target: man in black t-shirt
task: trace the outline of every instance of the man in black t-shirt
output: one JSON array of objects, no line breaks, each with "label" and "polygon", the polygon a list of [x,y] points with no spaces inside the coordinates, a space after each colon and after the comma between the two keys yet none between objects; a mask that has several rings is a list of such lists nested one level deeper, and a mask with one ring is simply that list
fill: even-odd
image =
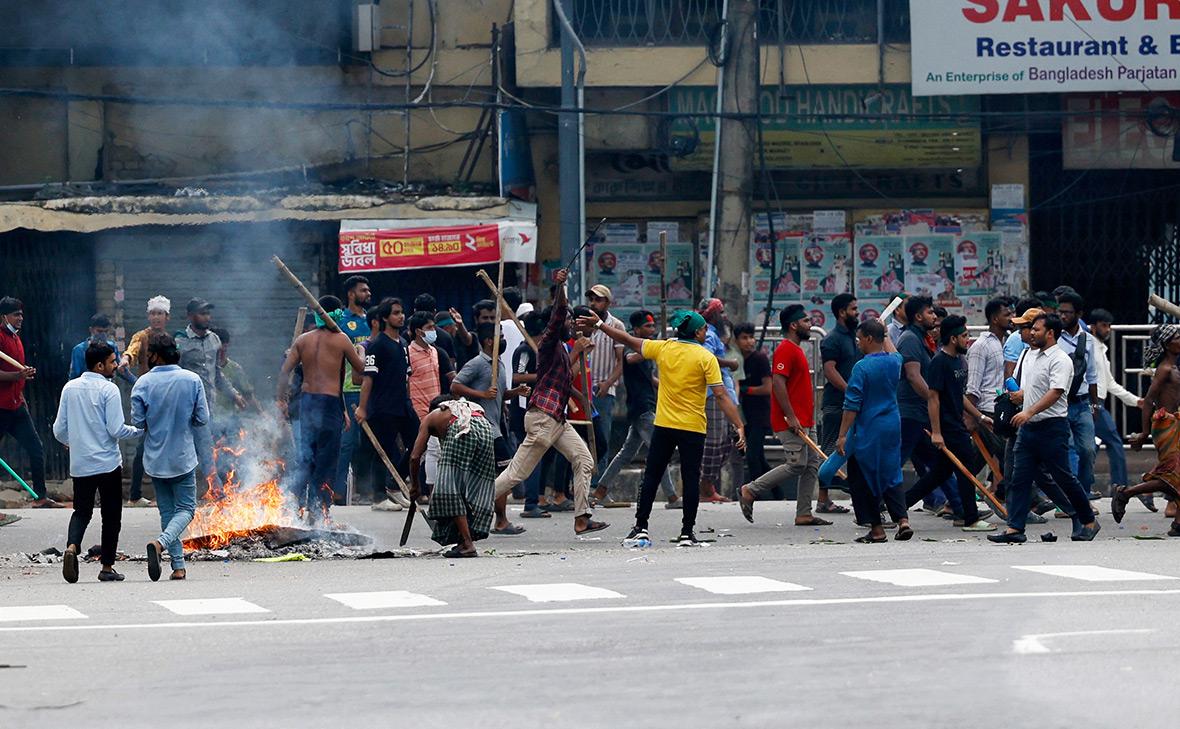
[{"label": "man in black t-shirt", "polygon": [[773,433],[770,422],[771,364],[765,352],[758,348],[754,324],[742,323],[734,328],[736,343],[744,358],[744,377],[739,384],[739,396],[741,408],[746,421],[747,448],[746,455],[748,474],[746,482],[754,481],[771,470],[764,453],[765,438]]},{"label": "man in black t-shirt", "polygon": [[[399,472],[408,482],[410,452],[418,434],[420,423],[411,403],[408,389],[409,357],[407,348],[401,339],[400,332],[405,322],[405,316],[400,299],[389,298],[382,301],[378,308],[381,332],[366,348],[365,369],[360,401],[356,414],[358,423],[367,421],[381,446],[396,464]],[[392,498],[392,503],[408,508],[409,502],[396,487],[387,491],[392,482],[392,477],[374,477],[373,482],[375,510],[396,510],[384,503]],[[401,440],[399,451],[398,436]]]},{"label": "man in black t-shirt", "polygon": [[[963,358],[968,349],[969,339],[965,319],[960,316],[948,316],[943,320],[940,330],[941,348],[927,366],[925,379],[928,388],[927,409],[930,423],[931,441],[937,451],[937,457],[932,460],[927,471],[906,494],[907,507],[912,507],[956,474],[955,466],[942,450],[944,446],[964,464],[970,464],[976,459],[969,431],[964,421],[964,409],[970,412],[976,422],[990,424],[990,419],[983,416],[966,396],[967,369]],[[973,486],[966,477],[958,475],[956,480],[963,507],[963,530],[974,532],[994,531],[997,527],[983,520],[991,512],[981,515],[977,508]]]},{"label": "man in black t-shirt", "polygon": [[[656,380],[653,361],[645,359],[640,352],[628,351],[624,354],[623,374],[629,429],[622,447],[603,472],[599,487],[609,489],[614,479],[624,467],[630,464],[643,446],[649,446],[653,432],[656,406]],[[656,329],[656,322],[651,311],[641,310],[633,313],[630,318],[631,332],[639,339],[653,339]],[[682,507],[669,473],[665,472],[660,484],[667,500],[666,509],[677,509]]]},{"label": "man in black t-shirt", "polygon": [[[821,342],[820,351],[825,382],[821,402],[820,435],[820,445],[825,454],[832,455],[835,451],[841,423],[847,382],[855,365],[863,356],[857,345],[855,333],[859,325],[859,302],[853,295],[845,293],[834,297],[830,306],[836,324]],[[822,489],[816,509],[817,513],[847,513],[848,509],[831,501]],[[833,483],[840,486],[844,481],[837,476]]]}]

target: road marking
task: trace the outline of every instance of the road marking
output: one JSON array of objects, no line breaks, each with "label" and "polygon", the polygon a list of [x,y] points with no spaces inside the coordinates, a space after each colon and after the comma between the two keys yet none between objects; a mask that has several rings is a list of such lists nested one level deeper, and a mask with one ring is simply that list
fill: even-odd
[{"label": "road marking", "polygon": [[599,599],[614,599],[626,597],[621,594],[610,590],[574,583],[553,583],[543,584],[499,586],[488,588],[522,596],[533,602],[560,602]]},{"label": "road marking", "polygon": [[1091,582],[1155,581],[1173,580],[1180,579],[1175,577],[1134,571],[1115,569],[1090,565],[1048,565],[1046,566],[1013,566],[1014,569]]},{"label": "road marking", "polygon": [[425,595],[404,591],[381,591],[379,592],[365,592],[324,594],[325,597],[357,610],[403,608],[435,606],[444,606],[446,603]]},{"label": "road marking", "polygon": [[87,616],[66,605],[47,605],[43,606],[24,606],[0,607],[0,622],[44,620],[85,619]]},{"label": "road marking", "polygon": [[571,608],[554,608],[442,613],[420,613],[323,618],[268,619],[225,621],[112,624],[92,624],[0,627],[0,633],[35,632],[155,630],[164,629],[236,627],[270,627],[397,622],[494,619],[518,617],[530,619],[541,617],[598,615],[628,613],[661,613],[668,612],[797,607],[809,608],[846,605],[1009,600],[1036,600],[1061,598],[1126,597],[1180,597],[1180,589],[1168,590],[1139,589],[1135,590],[1104,590],[1049,592],[926,594],[846,598],[794,599],[730,602],[690,603]]},{"label": "road marking", "polygon": [[904,587],[925,587],[970,584],[979,584],[994,583],[998,580],[920,568],[908,569],[882,570],[840,572],[845,576]]},{"label": "road marking", "polygon": [[153,602],[178,615],[184,616],[230,614],[254,614],[271,612],[265,608],[237,597],[226,598],[171,600],[153,601]]},{"label": "road marking", "polygon": [[720,576],[716,577],[678,578],[674,581],[697,588],[716,594],[731,595],[800,591],[810,591],[812,588],[792,583],[785,582],[758,576]]},{"label": "road marking", "polygon": [[1103,635],[1134,634],[1144,634],[1156,632],[1152,629],[1114,629],[1112,630],[1082,631],[1040,634],[1031,634],[1022,636],[1013,642],[1013,652],[1022,655],[1045,654],[1054,652],[1042,641],[1058,638]]}]

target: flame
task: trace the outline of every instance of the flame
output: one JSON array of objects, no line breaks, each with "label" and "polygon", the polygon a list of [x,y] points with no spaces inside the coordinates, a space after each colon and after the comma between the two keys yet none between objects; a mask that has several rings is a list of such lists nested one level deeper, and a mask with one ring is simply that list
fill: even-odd
[{"label": "flame", "polygon": [[[301,521],[301,511],[293,495],[280,485],[285,469],[284,461],[277,458],[249,458],[251,440],[247,432],[243,430],[237,434],[237,443],[233,444],[220,440],[214,450],[214,463],[228,459],[232,465],[219,488],[213,476],[209,478],[210,488],[198,506],[184,541],[189,542],[199,538],[201,548],[219,548],[264,526],[298,526]],[[246,484],[239,475],[242,470],[261,475],[255,482]]]}]

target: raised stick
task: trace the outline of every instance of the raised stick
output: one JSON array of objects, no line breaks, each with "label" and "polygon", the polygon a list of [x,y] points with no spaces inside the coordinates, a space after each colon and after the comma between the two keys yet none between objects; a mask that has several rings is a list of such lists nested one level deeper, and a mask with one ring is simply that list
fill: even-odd
[{"label": "raised stick", "polygon": [[[505,264],[501,253],[498,269],[498,274],[496,298],[496,308],[491,367],[491,377],[490,388],[498,390],[498,380],[500,357],[501,326],[503,311],[505,304],[502,294],[504,272]],[[506,393],[501,393],[501,397],[505,397]]]},{"label": "raised stick", "polygon": [[[944,444],[939,447],[942,452],[952,463],[961,474],[970,480],[975,488],[988,502],[992,507],[996,514],[1005,520],[1009,518],[1005,507],[996,498],[990,491],[986,489],[983,485],[951,451]],[[930,431],[926,431],[928,435],[931,435]]]},{"label": "raised stick", "polygon": [[[807,433],[804,430],[792,431],[801,438],[815,454],[819,456],[821,459],[826,461],[828,457]],[[836,474],[841,478],[847,480],[848,477],[844,469],[839,469]]]},{"label": "raised stick", "polygon": [[504,302],[498,288],[484,270],[480,269],[476,274],[487,286],[492,294],[500,301],[503,312],[516,326],[530,347],[534,352],[538,351],[538,347],[535,341],[527,332],[515,313],[510,310]]},{"label": "raised stick", "polygon": [[290,281],[307,301],[311,310],[318,314],[330,331],[340,333],[341,331],[335,320],[331,319],[316,298],[290,270],[278,256],[273,256],[272,260],[281,273]]},{"label": "raised stick", "polygon": [[292,339],[292,346],[296,339],[302,334],[305,327],[306,318],[308,311],[308,307],[299,307],[296,322]]},{"label": "raised stick", "polygon": [[7,354],[0,350],[0,359],[12,366],[17,368],[18,371],[24,371],[28,366],[22,364]]},{"label": "raised stick", "polygon": [[900,297],[895,297],[888,306],[882,313],[878,319],[883,323],[887,323],[889,319],[897,309],[903,304],[904,300]]},{"label": "raised stick", "polygon": [[1180,307],[1155,294],[1151,294],[1147,303],[1163,313],[1178,319],[1180,319]]}]

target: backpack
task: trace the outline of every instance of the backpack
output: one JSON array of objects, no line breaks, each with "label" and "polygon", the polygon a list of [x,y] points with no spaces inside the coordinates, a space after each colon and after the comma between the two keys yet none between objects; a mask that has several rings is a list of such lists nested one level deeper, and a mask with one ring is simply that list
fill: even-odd
[{"label": "backpack", "polygon": [[[994,412],[993,432],[1000,437],[1008,438],[1016,435],[1017,429],[1011,425],[1012,419],[1023,409],[1012,401],[1006,391],[996,397]],[[1013,377],[1020,384],[1024,359],[1030,349],[1026,349],[1021,355]]]},{"label": "backpack", "polygon": [[1077,395],[1085,376],[1087,368],[1087,333],[1083,330],[1079,330],[1077,345],[1071,358],[1073,363],[1074,374],[1068,393],[1068,398],[1072,399]]}]

